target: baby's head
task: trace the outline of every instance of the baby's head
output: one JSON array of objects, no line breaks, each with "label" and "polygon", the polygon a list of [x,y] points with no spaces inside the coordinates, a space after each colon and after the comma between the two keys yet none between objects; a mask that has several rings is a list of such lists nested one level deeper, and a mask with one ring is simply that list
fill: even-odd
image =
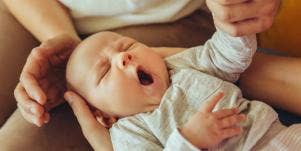
[{"label": "baby's head", "polygon": [[122,117],[144,112],[151,111],[158,107],[161,99],[169,84],[169,78],[167,69],[163,59],[149,47],[130,38],[126,37],[110,32],[103,32],[92,35],[79,44],[70,57],[67,67],[66,75],[67,81],[71,89],[79,94],[87,100],[90,105],[110,116],[115,117]]}]

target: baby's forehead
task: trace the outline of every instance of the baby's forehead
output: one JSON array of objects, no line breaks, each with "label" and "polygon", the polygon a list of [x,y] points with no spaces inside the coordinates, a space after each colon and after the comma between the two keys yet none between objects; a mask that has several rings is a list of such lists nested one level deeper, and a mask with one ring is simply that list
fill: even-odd
[{"label": "baby's forehead", "polygon": [[81,44],[84,47],[94,47],[103,48],[111,45],[120,39],[123,38],[122,36],[115,33],[110,32],[107,32],[103,33],[98,33],[91,36],[85,39]]}]

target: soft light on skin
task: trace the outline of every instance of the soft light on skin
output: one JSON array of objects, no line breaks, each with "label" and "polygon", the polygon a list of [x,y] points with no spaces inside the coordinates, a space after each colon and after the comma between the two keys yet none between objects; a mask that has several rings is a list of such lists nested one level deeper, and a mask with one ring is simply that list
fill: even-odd
[{"label": "soft light on skin", "polygon": [[[70,58],[67,66],[66,77],[69,84],[74,90],[81,95],[94,107],[109,115],[117,118],[154,110],[155,108],[159,106],[161,99],[169,84],[169,77],[166,65],[161,57],[150,48],[130,38],[126,37],[110,32],[100,32],[102,33],[95,34],[83,41],[74,51]],[[138,69],[143,71],[151,75],[153,82],[148,85],[142,85],[137,74]]]}]

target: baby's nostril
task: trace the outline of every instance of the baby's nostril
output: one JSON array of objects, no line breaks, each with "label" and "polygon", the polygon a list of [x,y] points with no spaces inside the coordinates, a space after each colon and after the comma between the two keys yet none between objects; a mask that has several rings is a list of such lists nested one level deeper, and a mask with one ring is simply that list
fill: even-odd
[{"label": "baby's nostril", "polygon": [[132,58],[132,56],[130,55],[128,55],[128,59],[131,60]]},{"label": "baby's nostril", "polygon": [[125,61],[122,62],[123,66],[125,66]]}]

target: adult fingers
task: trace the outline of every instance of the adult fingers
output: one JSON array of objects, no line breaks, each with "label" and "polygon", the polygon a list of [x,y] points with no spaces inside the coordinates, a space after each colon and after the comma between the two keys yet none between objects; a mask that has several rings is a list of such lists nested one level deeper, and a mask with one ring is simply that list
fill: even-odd
[{"label": "adult fingers", "polygon": [[41,126],[46,123],[50,120],[50,116],[49,113],[45,112],[44,108],[40,105],[34,101],[29,98],[29,97],[19,82],[14,92],[15,97],[18,103],[18,107],[21,112],[22,116],[29,122],[34,124],[40,127]]},{"label": "adult fingers", "polygon": [[36,78],[32,74],[25,72],[26,73],[22,73],[20,77],[20,81],[25,90],[30,97],[31,98],[37,101],[39,104],[44,105],[46,102],[47,97],[46,96],[44,92],[41,87],[40,87],[38,82]]},{"label": "adult fingers", "polygon": [[236,125],[237,124],[238,124],[246,119],[246,116],[244,114],[240,114],[238,115],[236,114],[225,118],[221,120],[219,126],[220,124],[220,128],[228,128]]},{"label": "adult fingers", "polygon": [[19,82],[17,85],[17,86],[14,91],[14,95],[18,103],[20,108],[23,110],[24,110],[24,114],[31,114],[36,117],[41,117],[44,113],[45,112],[43,107],[42,106],[31,99],[30,98],[27,94],[25,90]]},{"label": "adult fingers", "polygon": [[48,40],[41,44],[40,48],[42,48],[43,54],[44,52],[46,56],[52,56],[48,58],[49,62],[53,65],[56,65],[67,59],[66,58],[71,54],[71,53],[75,47],[80,41],[80,39],[74,38],[70,36],[66,35],[61,35],[49,40]]},{"label": "adult fingers", "polygon": [[222,139],[226,139],[240,134],[243,130],[241,127],[230,127],[232,128],[223,129],[221,133],[221,135]]},{"label": "adult fingers", "polygon": [[233,115],[238,113],[240,111],[236,108],[231,108],[233,109],[225,109],[219,110],[215,112],[213,112],[213,115],[218,119],[219,119]]},{"label": "adult fingers", "polygon": [[210,10],[215,18],[216,19],[225,22],[236,22],[241,21],[252,18],[256,18],[258,14],[258,9],[262,7],[260,6],[258,6],[256,2],[250,1],[252,2],[240,3],[232,5],[225,5],[217,4],[217,2],[213,1],[208,1],[207,5]]},{"label": "adult fingers", "polygon": [[202,104],[200,111],[202,112],[209,113],[207,112],[212,112],[212,111],[218,102],[218,101],[222,100],[221,99],[224,95],[224,93],[222,92],[218,92],[218,93],[214,95],[205,102],[203,106]]},{"label": "adult fingers", "polygon": [[50,117],[49,113],[45,113],[41,116],[40,117],[36,117],[36,116],[30,113],[28,113],[21,107],[20,106],[19,102],[17,105],[18,105],[18,108],[22,115],[24,119],[31,123],[36,125],[36,126],[40,127],[44,124],[49,122],[50,118]]},{"label": "adult fingers", "polygon": [[[57,53],[62,51],[62,49],[69,48],[74,48],[80,41],[80,39],[74,38],[68,35],[61,35],[54,38],[48,40],[42,43],[40,47],[43,48],[45,48],[45,53],[49,55],[50,54]],[[53,50],[52,52],[46,51],[50,49]]]},{"label": "adult fingers", "polygon": [[45,94],[41,88],[37,80],[42,79],[47,73],[48,68],[49,70],[49,64],[45,56],[42,52],[40,48],[34,48],[28,58],[23,69],[20,77],[20,81],[22,85],[25,89],[30,97],[38,102],[43,105],[46,103],[47,98]]},{"label": "adult fingers", "polygon": [[78,121],[82,128],[84,132],[88,131],[88,132],[96,126],[98,126],[98,123],[94,117],[88,106],[82,98],[73,92],[69,91],[65,93],[64,97],[70,105]]},{"label": "adult fingers", "polygon": [[250,19],[244,21],[233,23],[222,22],[219,20],[215,19],[214,21],[216,26],[223,31],[228,33],[233,36],[240,36],[253,34],[258,33],[268,28],[272,25],[273,21],[273,18],[265,17],[262,18]]},{"label": "adult fingers", "polygon": [[231,5],[235,4],[242,3],[249,1],[250,0],[210,0],[208,1],[213,1],[222,5]]}]

